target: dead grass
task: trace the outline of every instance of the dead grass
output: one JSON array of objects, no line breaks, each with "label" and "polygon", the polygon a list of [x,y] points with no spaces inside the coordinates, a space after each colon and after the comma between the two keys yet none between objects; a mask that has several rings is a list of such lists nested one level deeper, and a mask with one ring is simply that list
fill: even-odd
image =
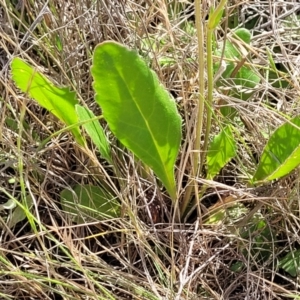
[{"label": "dead grass", "polygon": [[[16,89],[10,77],[9,63],[16,55],[27,60],[60,85],[70,86],[81,100],[97,113],[89,68],[94,47],[103,40],[116,40],[137,50],[151,66],[176,100],[184,121],[184,139],[177,167],[177,173],[181,197],[188,178],[184,175],[189,167],[190,142],[193,138],[194,108],[197,97],[197,54],[191,1],[134,0],[88,1],[16,1],[0,0],[0,85],[1,97],[0,138],[0,156],[1,204],[13,197],[24,204],[29,196],[34,204],[28,213],[28,218],[9,229],[6,215],[1,215],[0,248],[0,299],[255,299],[295,299],[300,296],[297,279],[277,267],[277,261],[289,251],[299,248],[299,175],[297,170],[287,178],[260,188],[248,188],[246,182],[266,142],[266,136],[282,123],[285,116],[299,114],[298,20],[300,7],[297,2],[265,1],[229,1],[228,14],[237,12],[240,26],[249,25],[249,19],[258,15],[255,26],[257,31],[252,44],[252,65],[262,71],[267,65],[267,49],[271,52],[277,65],[288,70],[289,88],[275,87],[264,76],[248,102],[231,99],[215,90],[216,99],[221,99],[238,110],[246,126],[240,126],[237,136],[240,142],[239,156],[226,167],[214,182],[198,178],[199,182],[210,186],[201,202],[201,218],[195,212],[181,224],[173,224],[170,201],[152,181],[141,179],[135,169],[142,168],[133,157],[119,148],[117,142],[112,141],[119,172],[116,177],[100,159],[92,145],[90,153],[82,153],[69,133],[63,133],[50,140],[42,149],[38,149],[40,142],[62,127],[57,120]],[[114,191],[123,207],[122,219],[96,221],[81,225],[73,224],[62,211],[59,200],[62,189],[71,188],[78,183],[102,184],[104,182]],[[220,221],[208,223],[213,213],[223,211],[224,215]],[[265,233],[259,228],[253,229],[256,220],[264,220]],[[217,37],[221,40],[227,28],[224,21]],[[149,203],[159,207],[154,214],[149,207]],[[294,21],[287,24],[287,15]],[[213,130],[217,130],[220,124],[216,123]]]}]

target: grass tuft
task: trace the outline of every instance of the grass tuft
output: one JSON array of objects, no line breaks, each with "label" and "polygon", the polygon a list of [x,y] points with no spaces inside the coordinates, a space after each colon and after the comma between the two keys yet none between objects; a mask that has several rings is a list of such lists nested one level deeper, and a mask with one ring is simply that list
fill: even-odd
[{"label": "grass tuft", "polygon": [[[235,27],[248,28],[253,35],[244,64],[256,70],[261,76],[261,81],[251,91],[251,97],[246,101],[233,97],[228,91],[236,87],[234,81],[229,81],[229,87],[214,87],[212,134],[217,134],[224,125],[220,113],[222,107],[232,107],[238,112],[239,119],[230,120],[236,129],[234,133],[238,147],[238,153],[213,181],[200,178],[190,178],[185,174],[191,174],[196,110],[199,88],[197,46],[193,1],[158,0],[66,1],[51,0],[29,1],[0,0],[0,270],[0,299],[286,299],[300,297],[299,285],[296,278],[277,264],[286,254],[299,249],[299,169],[284,178],[259,187],[249,187],[248,183],[270,134],[290,116],[299,115],[299,14],[295,3],[255,1],[228,1],[224,16],[215,33],[214,42],[223,42]],[[16,88],[11,78],[10,63],[15,56],[24,59],[60,86],[68,86],[75,92],[81,104],[89,107],[97,117],[101,112],[95,103],[90,70],[93,51],[97,44],[107,40],[115,40],[135,50],[143,57],[175,99],[180,113],[184,121],[181,151],[176,164],[176,175],[180,200],[184,199],[187,184],[191,179],[208,188],[192,212],[180,223],[173,223],[172,202],[156,183],[155,177],[130,153],[113,138],[106,124],[100,121],[111,141],[114,168],[99,157],[98,151],[88,138],[89,150],[83,150],[57,119]],[[60,201],[60,193],[65,189],[72,190],[77,184],[102,186],[113,193],[121,205],[121,217],[112,219],[89,218],[84,224],[77,224],[63,211]],[[18,207],[22,208],[19,216],[14,212]],[[204,18],[208,13],[208,7],[204,7]]]}]

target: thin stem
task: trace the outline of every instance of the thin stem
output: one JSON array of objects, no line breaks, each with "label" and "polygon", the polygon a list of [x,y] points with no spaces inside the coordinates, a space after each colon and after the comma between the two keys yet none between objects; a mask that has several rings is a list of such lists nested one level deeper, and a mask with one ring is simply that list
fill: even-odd
[{"label": "thin stem", "polygon": [[182,216],[184,213],[188,204],[190,203],[193,189],[196,189],[194,193],[197,193],[198,185],[196,178],[200,172],[199,165],[201,165],[200,158],[201,139],[203,123],[204,111],[204,101],[205,79],[205,62],[204,57],[205,57],[203,25],[202,18],[203,20],[203,15],[202,11],[201,0],[195,0],[195,12],[196,24],[198,43],[198,66],[199,88],[199,93],[197,109],[196,126],[196,133],[192,156],[192,165],[191,174],[190,174],[192,178],[189,185],[187,186],[184,198],[181,205],[180,211]]},{"label": "thin stem", "polygon": [[196,22],[198,42],[198,64],[199,68],[198,72],[199,78],[199,91],[198,106],[196,130],[196,134],[194,146],[195,151],[193,157],[193,166],[194,176],[201,172],[198,168],[200,161],[201,138],[203,125],[204,111],[204,106],[205,100],[204,102],[205,84],[205,61],[204,56],[205,58],[204,39],[204,32],[202,18],[202,8],[200,4],[201,0],[196,0],[195,3]]},{"label": "thin stem", "polygon": [[[198,195],[198,184],[196,179],[201,173],[206,157],[211,126],[213,107],[213,90],[214,86],[213,63],[213,46],[212,48],[213,40],[213,33],[220,21],[224,7],[227,1],[228,0],[221,0],[218,6],[210,16],[206,28],[206,33],[207,43],[206,47],[207,57],[207,64],[205,65],[204,29],[203,22],[203,14],[200,0],[195,0],[195,9],[196,25],[198,41],[199,90],[198,107],[196,121],[196,133],[192,156],[192,160],[191,179],[189,184],[186,189],[185,195],[181,205],[180,211],[182,217],[191,199],[193,189],[195,190],[195,194]],[[204,139],[204,144],[200,155],[201,145],[201,139],[203,127],[204,112],[205,108],[207,112],[206,127]],[[205,66],[207,66],[207,100],[206,102],[204,96],[205,90]]]},{"label": "thin stem", "polygon": [[206,34],[207,38],[207,45],[206,47],[207,53],[207,98],[206,107],[207,115],[205,135],[204,139],[204,143],[202,151],[200,169],[201,170],[205,160],[208,146],[209,136],[211,128],[211,124],[213,108],[213,91],[214,85],[213,62],[213,33],[220,21],[224,7],[227,1],[228,0],[221,0],[219,4],[212,14],[209,18],[208,23],[206,28],[207,30]]},{"label": "thin stem", "polygon": [[207,112],[206,127],[204,141],[201,158],[201,163],[200,167],[201,169],[204,163],[207,151],[209,138],[209,134],[211,129],[212,111],[213,107],[213,90],[214,86],[213,69],[212,45],[213,35],[213,30],[209,29],[207,31],[207,91],[206,112]]}]

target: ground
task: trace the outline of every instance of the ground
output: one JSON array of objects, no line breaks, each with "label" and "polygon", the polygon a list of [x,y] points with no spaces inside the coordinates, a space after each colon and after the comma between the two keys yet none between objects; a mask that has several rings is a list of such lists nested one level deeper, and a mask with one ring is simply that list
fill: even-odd
[{"label": "ground", "polygon": [[[250,182],[272,133],[280,126],[299,114],[299,18],[300,4],[295,1],[228,1],[219,23],[213,33],[213,64],[216,72],[224,55],[223,46],[226,39],[237,49],[243,49],[245,56],[224,57],[228,65],[232,64],[236,74],[245,66],[259,77],[255,85],[247,86],[247,91],[237,92],[240,83],[232,74],[224,82],[215,77],[213,90],[212,125],[209,135],[209,143],[230,123],[237,149],[236,156],[229,159],[216,176],[208,179],[209,170],[205,166],[193,177],[193,155],[199,95],[199,61],[194,1],[157,0],[41,1],[16,1],[0,0],[0,92],[1,97],[0,134],[0,299],[280,299],[297,299],[300,295],[298,280],[299,256],[299,171],[297,167],[282,178],[254,185]],[[107,162],[85,131],[81,128],[87,143],[84,147],[79,144],[64,123],[30,97],[30,91],[21,92],[12,78],[11,61],[16,57],[22,58],[58,87],[64,86],[75,92],[78,103],[90,109],[97,116],[101,116],[102,111],[95,101],[91,71],[93,53],[96,45],[109,40],[116,41],[135,51],[157,75],[162,85],[170,94],[182,119],[182,139],[175,167],[178,199],[172,201],[158,177],[116,138],[103,118],[99,121],[110,143],[112,162]],[[117,215],[112,216],[80,209],[72,195],[83,186],[100,188],[99,196],[90,197],[101,198],[104,190],[119,208]],[[199,195],[192,190],[187,212],[177,219],[175,202],[182,206],[190,182],[198,186]],[[62,201],[62,193],[69,193],[80,218],[74,219]],[[248,45],[235,38],[233,32],[238,28],[247,29],[252,35]],[[218,0],[202,6],[204,29],[208,19],[209,7],[217,6]],[[202,148],[206,127],[207,109],[203,121]],[[204,92],[207,97],[207,70],[205,65]],[[224,107],[234,112],[234,116],[224,116]]]}]

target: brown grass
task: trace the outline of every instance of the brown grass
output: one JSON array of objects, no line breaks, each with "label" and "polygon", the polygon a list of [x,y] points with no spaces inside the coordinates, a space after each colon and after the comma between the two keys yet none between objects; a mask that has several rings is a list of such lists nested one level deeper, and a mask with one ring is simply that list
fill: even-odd
[{"label": "brown grass", "polygon": [[[11,197],[25,204],[29,196],[33,203],[26,219],[11,228],[7,225],[10,211],[0,211],[0,299],[258,299],[296,299],[300,294],[297,280],[278,267],[278,261],[289,251],[299,248],[299,176],[298,171],[283,179],[263,187],[248,188],[247,181],[266,142],[266,136],[283,123],[286,117],[299,114],[299,69],[297,61],[299,44],[299,4],[276,1],[228,1],[227,17],[236,12],[241,28],[251,17],[250,10],[259,17],[254,25],[258,32],[251,45],[251,63],[262,75],[262,79],[247,102],[228,97],[215,89],[216,104],[215,115],[218,116],[218,100],[237,109],[245,125],[240,124],[236,134],[239,141],[239,156],[225,167],[214,182],[198,178],[200,184],[209,186],[199,206],[201,217],[194,211],[181,225],[172,223],[171,201],[159,189],[153,176],[145,180],[138,175],[139,163],[112,138],[112,145],[119,172],[117,176],[100,158],[92,144],[89,152],[82,152],[68,131],[57,135],[39,150],[39,143],[61,128],[62,124],[16,88],[10,76],[10,62],[13,57],[22,57],[58,84],[68,86],[75,91],[81,102],[86,104],[96,113],[101,113],[95,103],[90,69],[93,50],[98,43],[107,40],[116,40],[138,51],[155,71],[162,82],[175,98],[184,121],[183,133],[184,137],[176,171],[181,198],[184,194],[189,167],[188,157],[192,149],[195,104],[197,100],[197,44],[193,20],[192,1],[135,0],[67,1],[16,1],[0,0],[0,89],[1,93],[0,138],[0,202],[4,203]],[[73,224],[62,210],[59,199],[61,190],[85,183],[99,185],[104,182],[111,188],[122,204],[122,217],[114,220],[92,220],[82,225]],[[276,63],[286,70],[289,88],[271,85],[264,70],[268,65],[267,49],[271,53]],[[221,41],[225,31],[230,34],[225,18],[215,36]],[[213,213],[224,213],[218,222],[212,221]],[[221,124],[215,121],[213,125],[213,133],[218,131]],[[160,207],[153,213],[148,203]],[[254,227],[261,220],[263,228]]]}]

